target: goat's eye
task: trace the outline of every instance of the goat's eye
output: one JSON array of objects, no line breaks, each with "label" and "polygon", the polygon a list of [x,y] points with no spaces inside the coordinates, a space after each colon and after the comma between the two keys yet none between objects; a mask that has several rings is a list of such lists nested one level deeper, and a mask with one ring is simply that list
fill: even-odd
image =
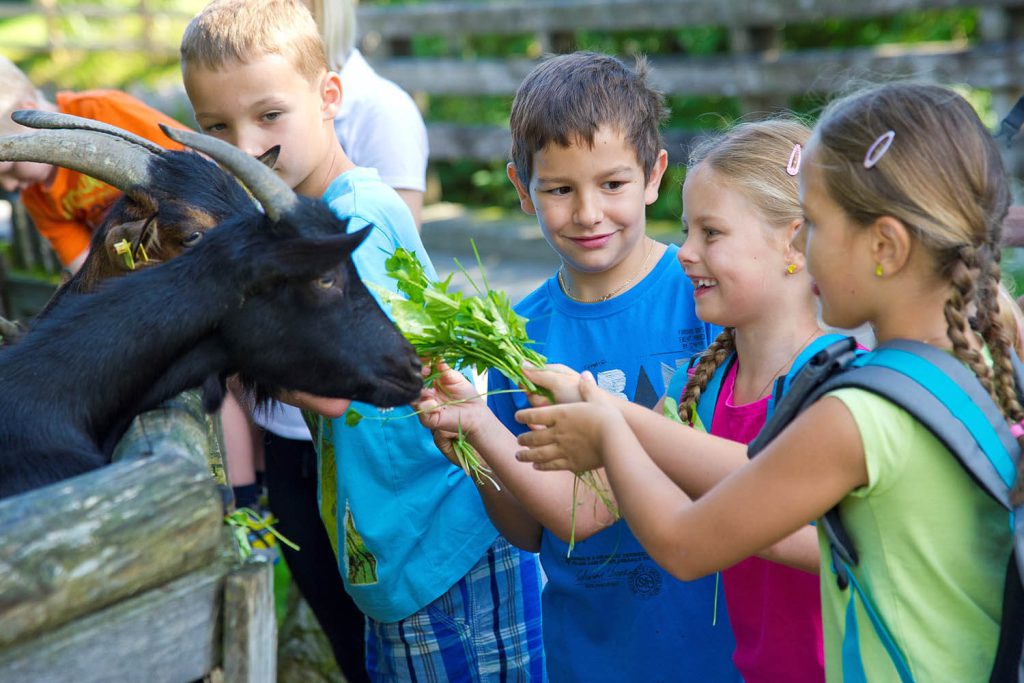
[{"label": "goat's eye", "polygon": [[322,276],[314,281],[317,287],[324,289],[329,289],[333,287],[336,281],[334,277],[330,276]]},{"label": "goat's eye", "polygon": [[183,241],[184,246],[189,247],[193,246],[201,240],[204,234],[200,231],[193,232],[186,238]]}]

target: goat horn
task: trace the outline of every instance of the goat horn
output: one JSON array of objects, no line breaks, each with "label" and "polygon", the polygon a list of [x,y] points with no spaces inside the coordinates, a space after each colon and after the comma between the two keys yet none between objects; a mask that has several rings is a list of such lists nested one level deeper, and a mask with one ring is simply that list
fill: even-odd
[{"label": "goat horn", "polygon": [[156,143],[117,127],[96,120],[55,112],[40,110],[17,110],[12,113],[11,118],[20,125],[38,129],[87,130],[116,136],[141,147],[154,154],[161,154],[168,151]]},{"label": "goat horn", "polygon": [[123,191],[134,185],[150,185],[149,161],[154,157],[133,144],[107,134],[81,130],[40,130],[28,133],[0,137],[0,161],[30,161],[62,166],[94,177]]},{"label": "goat horn", "polygon": [[298,200],[293,190],[273,171],[265,166],[256,158],[250,156],[234,146],[211,136],[198,134],[191,131],[171,129],[161,124],[161,128],[171,139],[205,153],[232,172],[252,194],[262,206],[267,216],[275,222],[291,210]]}]

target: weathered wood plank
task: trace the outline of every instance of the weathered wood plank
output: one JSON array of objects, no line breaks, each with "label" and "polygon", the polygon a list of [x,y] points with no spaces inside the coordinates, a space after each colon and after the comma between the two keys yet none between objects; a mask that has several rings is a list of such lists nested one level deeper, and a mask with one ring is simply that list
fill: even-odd
[{"label": "weathered wood plank", "polygon": [[228,548],[220,497],[207,469],[178,456],[162,455],[148,459],[113,465],[63,482],[0,501],[0,648],[65,622],[209,564]]},{"label": "weathered wood plank", "polygon": [[[429,147],[431,160],[442,160],[469,159],[487,160],[508,159],[511,145],[511,135],[508,127],[493,125],[466,126],[436,122],[427,125]],[[695,132],[677,129],[671,129],[663,132],[664,146],[668,150],[671,164],[685,162],[689,147],[701,134]]]},{"label": "weathered wood plank", "polygon": [[723,25],[737,27],[820,21],[824,18],[863,18],[888,16],[906,12],[971,7],[992,7],[1003,8],[1024,6],[1023,0],[975,0],[966,3],[960,0],[815,0],[719,0],[712,2],[701,0],[530,0],[515,2],[437,2],[415,5],[361,5],[358,9],[359,28],[363,35],[373,34],[376,40],[425,35],[510,34],[589,30],[619,31],[643,29],[665,29],[670,27]]},{"label": "weathered wood plank", "polygon": [[[811,50],[787,53],[696,58],[674,57],[652,57],[650,78],[653,85],[668,93],[697,96],[753,96],[796,95],[811,92],[830,92],[854,79],[911,77],[943,83],[964,83],[981,88],[1024,88],[1024,45],[1015,42],[966,47],[946,43],[837,50]],[[537,62],[532,60],[393,58],[376,62],[375,67],[380,74],[412,92],[422,91],[437,95],[511,95]]]},{"label": "weathered wood plank", "polygon": [[224,592],[223,666],[225,683],[275,683],[277,668],[277,640],[273,585],[273,570],[271,564],[253,562],[242,566],[227,577]]},{"label": "weathered wood plank", "polygon": [[6,683],[37,683],[53,681],[72,681],[76,683],[109,683],[113,681],[144,681],[148,683],[183,683],[201,678],[220,662],[221,600],[226,565],[216,562],[210,566],[140,595],[66,624],[39,637],[0,651],[0,679]]}]

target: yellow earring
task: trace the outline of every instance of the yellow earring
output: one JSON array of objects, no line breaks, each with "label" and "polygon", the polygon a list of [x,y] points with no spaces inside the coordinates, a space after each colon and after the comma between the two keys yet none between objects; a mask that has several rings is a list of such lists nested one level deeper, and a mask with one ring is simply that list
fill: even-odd
[{"label": "yellow earring", "polygon": [[875,275],[878,277],[882,277],[883,275],[883,268],[881,264],[877,264],[875,271]]},{"label": "yellow earring", "polygon": [[787,268],[786,267],[786,272],[791,275],[795,273],[797,269],[795,265],[796,264],[789,264]]}]

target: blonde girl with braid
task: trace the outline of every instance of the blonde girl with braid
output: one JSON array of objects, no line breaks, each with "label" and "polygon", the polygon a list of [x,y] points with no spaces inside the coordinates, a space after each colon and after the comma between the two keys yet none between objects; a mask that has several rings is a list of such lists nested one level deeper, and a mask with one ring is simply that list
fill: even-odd
[{"label": "blonde girl with braid", "polygon": [[[687,382],[681,396],[670,382],[668,397],[679,401],[678,415],[712,434],[742,443],[750,443],[765,423],[776,380],[817,349],[840,337],[824,334],[817,321],[815,297],[802,254],[792,243],[804,220],[798,194],[797,165],[811,132],[804,124],[791,118],[740,124],[720,137],[709,139],[692,150],[683,195],[685,241],[677,256],[695,288],[695,308],[700,319],[725,328],[689,371],[681,367],[675,380]],[[816,574],[759,557],[750,557],[723,571],[722,575],[730,621],[736,640],[733,661],[747,683],[793,682],[810,683],[824,681],[819,585]],[[809,526],[790,541],[816,564],[817,546],[813,529]]]},{"label": "blonde girl with braid", "polygon": [[[583,471],[602,465],[628,524],[652,557],[675,575],[688,580],[728,567],[798,532],[836,506],[859,554],[858,579],[906,664],[905,681],[987,681],[994,662],[1002,613],[1003,582],[1013,542],[1004,510],[980,487],[934,435],[906,411],[874,393],[855,388],[839,389],[814,402],[748,463],[744,446],[636,409],[599,390],[586,373],[577,380],[566,372],[532,370],[529,378],[552,389],[560,404],[520,410],[516,418],[535,428],[520,437],[518,458],[539,468]],[[826,324],[848,329],[870,322],[879,341],[916,340],[947,351],[970,368],[1018,435],[1023,414],[1010,364],[1010,334],[999,317],[999,237],[1010,196],[998,149],[971,106],[955,92],[933,85],[887,84],[840,99],[826,108],[803,155],[799,179],[804,218],[803,251]],[[823,633],[827,681],[843,680],[845,615],[850,599],[831,575],[831,558],[819,523]],[[898,680],[894,662],[858,603],[859,653],[866,681]],[[1015,496],[1022,496],[1018,470]]]}]

